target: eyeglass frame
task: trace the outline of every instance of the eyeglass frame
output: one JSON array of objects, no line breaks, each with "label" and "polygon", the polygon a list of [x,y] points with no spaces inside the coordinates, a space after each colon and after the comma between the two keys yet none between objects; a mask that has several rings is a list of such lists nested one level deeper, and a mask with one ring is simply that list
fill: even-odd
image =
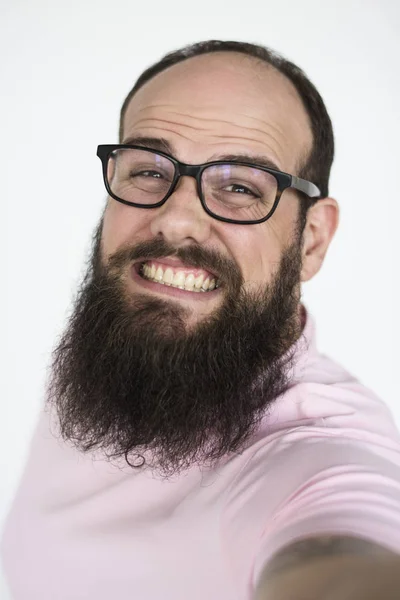
[{"label": "eyeglass frame", "polygon": [[[303,193],[315,202],[322,198],[320,189],[312,182],[284,172],[250,162],[218,160],[196,165],[189,165],[176,159],[165,152],[139,145],[123,144],[114,144],[110,145],[97,145],[97,155],[102,162],[103,178],[106,189],[110,196],[121,203],[139,208],[149,209],[161,207],[174,192],[179,181],[182,176],[189,176],[195,178],[197,185],[197,194],[203,208],[211,217],[223,222],[246,225],[263,223],[273,216],[285,189],[293,188]],[[278,184],[276,197],[273,206],[267,215],[261,219],[251,221],[247,220],[242,221],[231,219],[214,214],[208,207],[205,200],[201,184],[202,173],[209,167],[223,164],[250,167],[264,171],[274,176]],[[110,156],[112,152],[121,149],[143,150],[166,158],[174,165],[175,173],[168,192],[162,200],[154,204],[148,205],[140,204],[122,199],[112,192],[108,180],[107,169]]]}]

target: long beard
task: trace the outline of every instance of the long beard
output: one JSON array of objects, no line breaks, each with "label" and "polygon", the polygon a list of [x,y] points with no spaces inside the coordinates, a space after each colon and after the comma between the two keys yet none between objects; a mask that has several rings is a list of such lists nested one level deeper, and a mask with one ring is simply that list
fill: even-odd
[{"label": "long beard", "polygon": [[[245,288],[237,265],[216,253],[197,246],[176,250],[158,239],[120,250],[104,266],[101,259],[101,226],[95,235],[91,264],[80,288],[67,327],[54,351],[48,390],[48,403],[56,409],[61,435],[82,451],[99,450],[108,458],[124,457],[129,466],[141,468],[151,467],[153,471],[168,477],[195,464],[212,465],[228,454],[242,451],[270,406],[290,385],[288,374],[293,356],[288,352],[301,333],[298,316],[301,263],[301,234],[286,251],[272,282],[264,288],[251,293]],[[132,298],[127,293],[124,279],[127,267],[137,257],[159,258],[174,254],[184,262],[212,270],[218,263],[218,272],[224,273],[225,291],[221,306],[210,316],[191,329],[186,326],[187,312],[177,303],[143,295]]]}]

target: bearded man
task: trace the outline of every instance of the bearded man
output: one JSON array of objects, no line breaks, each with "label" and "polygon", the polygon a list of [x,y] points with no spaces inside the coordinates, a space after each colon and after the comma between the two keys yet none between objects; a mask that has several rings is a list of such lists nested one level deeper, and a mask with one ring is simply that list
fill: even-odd
[{"label": "bearded man", "polygon": [[320,94],[300,69],[269,49],[245,43],[209,41],[176,51],[145,71],[127,96],[121,111],[119,144],[98,146],[108,198],[94,237],[90,263],[62,338],[54,349],[45,405],[32,444],[29,460],[5,528],[1,550],[15,600],[117,599],[122,600],[240,600],[397,598],[400,594],[400,438],[386,405],[341,367],[316,350],[314,322],[301,301],[301,286],[319,271],[338,224],[338,204],[327,192],[334,151],[332,125]]}]

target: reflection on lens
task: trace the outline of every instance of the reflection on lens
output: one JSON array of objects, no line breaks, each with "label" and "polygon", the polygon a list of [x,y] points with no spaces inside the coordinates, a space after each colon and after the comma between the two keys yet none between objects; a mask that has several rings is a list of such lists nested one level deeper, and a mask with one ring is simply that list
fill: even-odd
[{"label": "reflection on lens", "polygon": [[235,220],[258,220],[267,216],[273,207],[277,195],[278,187],[277,181],[273,175],[260,169],[246,166],[227,164],[209,166],[203,173],[202,182],[203,197],[208,208],[216,215]]},{"label": "reflection on lens", "polygon": [[174,165],[170,160],[156,153],[144,150],[130,149],[117,149],[110,157],[108,165],[108,181],[112,193],[124,200],[138,204],[149,205],[159,203],[167,194],[174,178]]}]

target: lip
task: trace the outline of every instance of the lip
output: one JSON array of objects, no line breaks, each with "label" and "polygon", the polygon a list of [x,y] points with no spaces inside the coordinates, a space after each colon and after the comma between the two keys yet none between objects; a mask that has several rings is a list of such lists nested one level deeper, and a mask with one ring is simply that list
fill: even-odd
[{"label": "lip", "polygon": [[139,261],[131,266],[130,272],[133,282],[143,288],[154,293],[161,294],[183,300],[188,300],[198,302],[207,302],[215,298],[220,292],[221,288],[217,288],[211,291],[203,292],[193,292],[184,290],[163,284],[156,283],[142,278],[139,274],[139,270],[142,263]]}]

